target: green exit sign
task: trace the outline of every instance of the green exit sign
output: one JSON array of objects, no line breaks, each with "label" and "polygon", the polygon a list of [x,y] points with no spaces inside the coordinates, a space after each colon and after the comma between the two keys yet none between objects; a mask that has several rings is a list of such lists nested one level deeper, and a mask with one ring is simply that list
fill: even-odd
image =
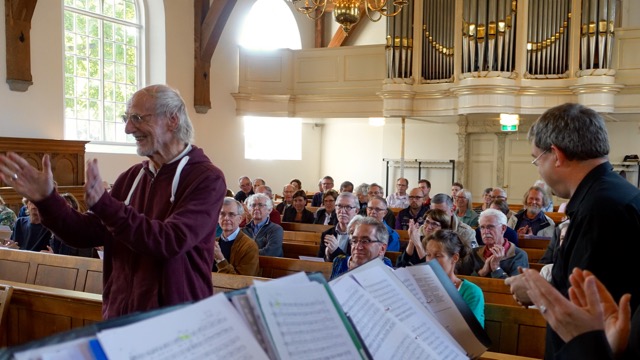
[{"label": "green exit sign", "polygon": [[501,125],[501,131],[506,131],[504,132],[513,131],[517,131],[518,129],[518,125]]}]

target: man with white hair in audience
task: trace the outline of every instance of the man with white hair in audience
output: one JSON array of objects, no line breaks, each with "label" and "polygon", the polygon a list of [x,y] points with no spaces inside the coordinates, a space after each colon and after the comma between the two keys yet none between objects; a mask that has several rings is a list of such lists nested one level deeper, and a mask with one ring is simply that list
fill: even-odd
[{"label": "man with white hair in audience", "polygon": [[358,198],[352,193],[344,192],[339,194],[336,200],[335,211],[337,215],[338,223],[332,228],[323,232],[321,238],[318,256],[323,258],[327,261],[332,261],[336,256],[345,254],[349,255],[350,251],[347,227],[349,223],[358,213]]},{"label": "man with white hair in audience", "polygon": [[242,231],[239,226],[244,217],[244,209],[241,203],[230,197],[225,197],[223,202],[218,221],[222,229],[222,235],[216,239],[214,246],[214,258],[215,262],[213,271],[221,273],[255,276],[259,275],[259,251],[256,242]]},{"label": "man with white hair in audience", "polygon": [[[264,194],[270,198],[273,202],[273,195],[272,190],[269,186],[265,185],[260,185],[256,188],[255,192]],[[269,214],[270,221],[276,224],[281,225],[282,220],[281,219],[281,215],[274,207]]]},{"label": "man with white hair in audience", "polygon": [[384,256],[387,247],[388,239],[388,233],[384,224],[372,217],[364,217],[358,216],[352,220],[348,227],[350,232],[349,241],[349,245],[351,249],[351,255],[339,255],[333,261],[333,267],[331,277],[333,279],[344,273],[354,269],[375,258],[381,258],[387,266],[392,267],[391,261]]},{"label": "man with white hair in audience", "polygon": [[234,197],[237,200],[242,203],[250,196],[254,194],[254,192],[251,180],[248,176],[243,176],[238,179],[238,184],[241,190],[237,192]]},{"label": "man with white hair in audience", "polygon": [[283,188],[283,201],[276,206],[276,210],[281,214],[279,215],[283,215],[286,208],[288,208],[293,205],[293,194],[297,191],[295,186],[291,184],[286,184]]},{"label": "man with white hair in audience", "polygon": [[283,228],[279,225],[274,223],[269,220],[269,215],[273,209],[273,202],[267,195],[259,193],[250,196],[247,200],[247,206],[252,215],[252,221],[247,224],[243,229],[244,233],[255,240],[258,246],[260,255],[282,257],[283,253],[282,245],[283,241]]},{"label": "man with white hair in audience", "polygon": [[480,213],[479,220],[479,226],[484,245],[477,248],[472,255],[474,262],[475,275],[483,277],[500,278],[504,279],[510,276],[514,276],[519,274],[518,267],[527,268],[529,267],[528,257],[526,252],[520,249],[504,238],[504,233],[507,227],[507,220],[505,214],[498,210],[489,208]]}]

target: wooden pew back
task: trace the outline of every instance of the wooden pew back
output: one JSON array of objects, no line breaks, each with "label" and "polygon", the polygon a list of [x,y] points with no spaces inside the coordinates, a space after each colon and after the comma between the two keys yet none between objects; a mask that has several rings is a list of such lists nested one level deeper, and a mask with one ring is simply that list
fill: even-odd
[{"label": "wooden pew back", "polygon": [[253,280],[263,281],[267,281],[272,280],[268,278],[256,277],[234,274],[228,274],[222,273],[212,272],[212,280],[214,288],[214,294],[217,294],[221,292],[226,292],[244,288],[253,285]]},{"label": "wooden pew back", "polygon": [[14,290],[5,324],[0,329],[0,346],[15,346],[64,331],[88,325],[102,320],[102,295],[83,292],[36,285],[13,282],[2,280],[3,284],[12,286]]},{"label": "wooden pew back", "polygon": [[0,248],[0,280],[7,280],[22,283],[47,286],[63,289],[87,292],[98,294],[102,294],[102,279],[103,265],[100,259],[60,255],[12,249]]},{"label": "wooden pew back", "polygon": [[332,268],[332,263],[326,262],[318,262],[276,257],[260,256],[259,262],[262,277],[273,278],[277,278],[303,271],[308,272],[321,272],[327,281],[330,279]]},{"label": "wooden pew back", "polygon": [[312,232],[296,231],[283,231],[283,242],[300,244],[313,245],[319,246],[321,235],[321,233]]},{"label": "wooden pew back", "polygon": [[487,303],[485,306],[485,329],[491,340],[492,344],[489,350],[496,352],[536,358],[544,358],[546,326],[545,320],[537,309],[527,309],[519,307]]},{"label": "wooden pew back", "polygon": [[282,222],[281,227],[286,231],[299,231],[308,232],[321,233],[333,227],[332,225],[310,224],[299,223],[287,222]]},{"label": "wooden pew back", "polygon": [[510,287],[505,284],[503,279],[485,278],[486,277],[470,276],[458,275],[459,278],[464,279],[473,283],[482,289],[484,295],[485,303],[499,304],[503,305],[518,306],[518,304],[514,299],[510,291]]}]

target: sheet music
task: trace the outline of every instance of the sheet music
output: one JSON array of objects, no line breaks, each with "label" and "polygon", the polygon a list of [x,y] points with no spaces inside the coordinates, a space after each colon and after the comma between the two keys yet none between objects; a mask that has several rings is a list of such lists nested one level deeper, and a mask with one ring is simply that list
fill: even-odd
[{"label": "sheet music", "polygon": [[134,359],[141,360],[147,359],[160,360],[219,359],[223,360],[236,359],[269,359],[224,294],[219,294],[177,310],[129,325],[99,332],[97,336],[106,354],[109,359]]},{"label": "sheet music", "polygon": [[351,276],[378,301],[402,322],[408,325],[410,329],[432,349],[444,359],[467,359],[466,353],[458,343],[438,321],[411,293],[394,274],[392,269],[384,264],[381,260],[375,259],[349,272],[349,276]]},{"label": "sheet music", "polygon": [[[459,305],[456,305],[452,297],[459,294],[456,288],[452,288],[454,293],[450,295],[445,288],[442,281],[451,281],[448,277],[440,280],[431,266],[425,264],[396,269],[394,272],[403,282],[410,282],[409,278],[413,278],[413,283],[417,284],[421,293],[426,300],[426,305],[438,320],[465,350],[472,358],[481,355],[487,349],[477,337],[466,321],[458,307],[467,305],[459,295]],[[467,309],[471,314],[475,318],[470,309]],[[443,271],[441,275],[445,276]]]},{"label": "sheet music", "polygon": [[371,355],[375,359],[413,360],[418,359],[440,359],[441,357],[428,347],[405,325],[394,316],[383,308],[381,304],[350,277],[342,277],[330,283],[331,288],[343,309],[355,325]]},{"label": "sheet music", "polygon": [[13,357],[17,360],[76,360],[93,359],[91,351],[89,348],[89,340],[90,340],[96,337],[84,337],[81,338],[61,343],[15,353]]},{"label": "sheet music", "polygon": [[322,258],[320,257],[313,257],[301,255],[299,255],[299,259],[301,260],[312,261],[318,262],[322,262],[326,261]]},{"label": "sheet music", "polygon": [[255,293],[279,356],[281,360],[292,359],[357,359],[361,356],[335,307],[324,285],[314,282],[310,282],[305,284],[285,285],[270,284],[255,288]]}]

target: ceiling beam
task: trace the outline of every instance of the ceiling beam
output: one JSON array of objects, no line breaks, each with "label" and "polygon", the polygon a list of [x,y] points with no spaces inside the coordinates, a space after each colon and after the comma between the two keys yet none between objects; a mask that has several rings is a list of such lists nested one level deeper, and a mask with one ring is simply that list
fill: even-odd
[{"label": "ceiling beam", "polygon": [[28,87],[33,84],[30,63],[30,36],[31,22],[37,0],[5,0],[5,22],[6,44],[6,60],[7,76],[6,81],[12,91],[27,91]]},{"label": "ceiling beam", "polygon": [[210,79],[211,59],[219,41],[223,30],[237,1],[238,0],[214,0],[210,7],[209,0],[194,0],[194,58],[195,62],[194,67],[194,106],[197,113],[205,114],[211,108],[210,91]]}]

